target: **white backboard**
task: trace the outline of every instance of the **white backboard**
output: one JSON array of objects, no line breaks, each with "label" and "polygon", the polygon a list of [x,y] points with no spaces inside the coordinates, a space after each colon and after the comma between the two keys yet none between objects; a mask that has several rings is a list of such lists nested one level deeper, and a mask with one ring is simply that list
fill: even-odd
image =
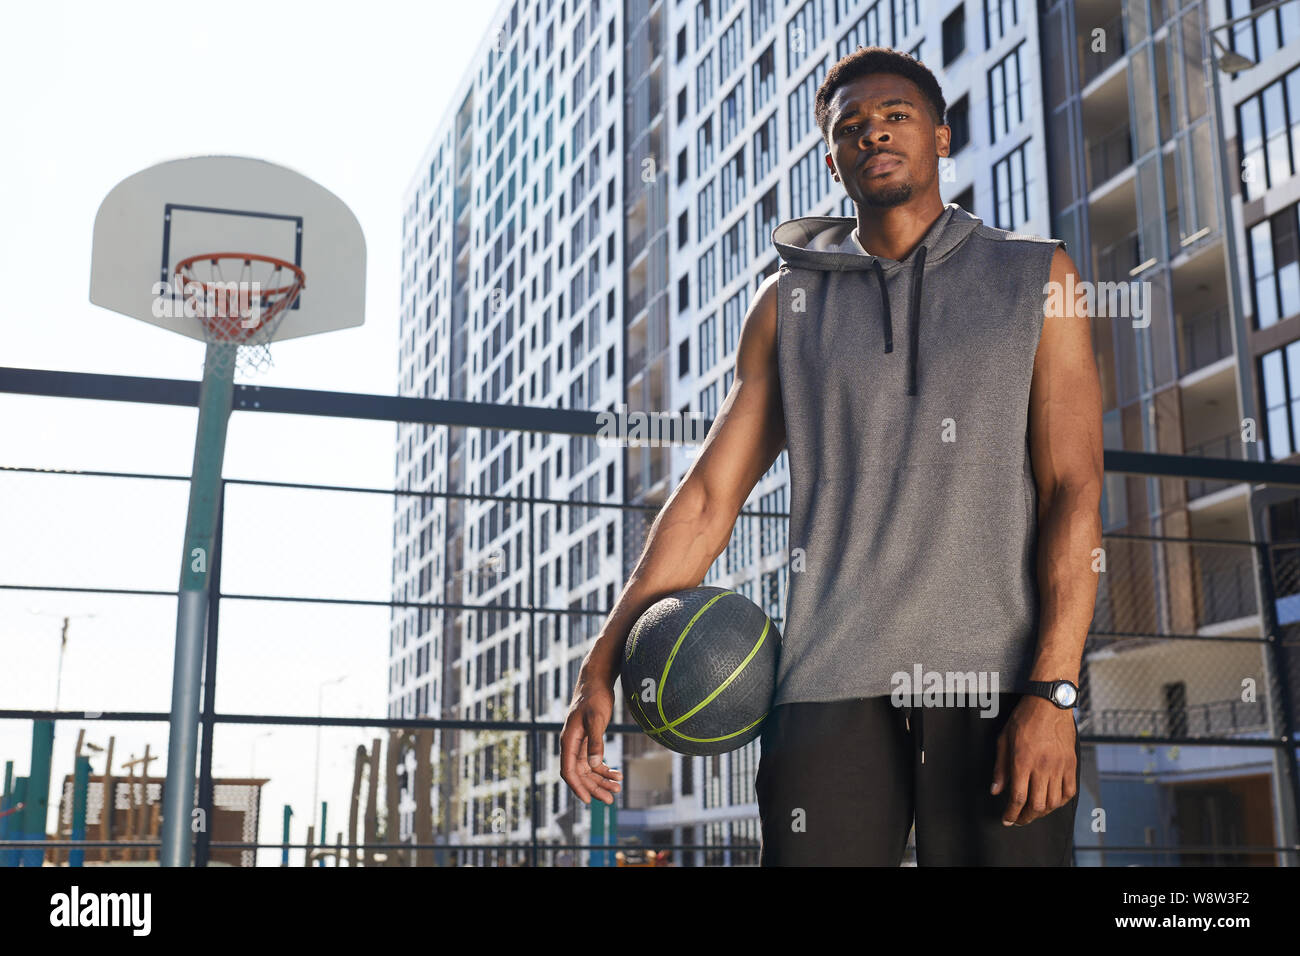
[{"label": "white backboard", "polygon": [[[300,266],[306,277],[303,290],[276,330],[274,341],[363,325],[367,250],[360,225],[353,213],[337,196],[308,178],[276,164],[242,157],[206,156],[169,161],[145,169],[120,182],[102,202],[94,222],[90,300],[103,307],[201,340],[205,337],[199,319],[185,317],[182,309],[158,306],[156,283],[173,284],[176,262],[200,254],[237,252],[272,256]],[[179,306],[183,298],[177,293],[172,301]]]}]

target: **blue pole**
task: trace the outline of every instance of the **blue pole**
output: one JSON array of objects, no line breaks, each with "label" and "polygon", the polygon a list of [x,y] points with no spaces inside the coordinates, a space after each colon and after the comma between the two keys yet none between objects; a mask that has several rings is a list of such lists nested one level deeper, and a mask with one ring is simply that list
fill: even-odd
[{"label": "blue pole", "polygon": [[[10,806],[15,810],[4,819],[8,821],[6,833],[8,837],[20,840],[27,838],[24,821],[24,811],[20,808],[25,803],[27,788],[27,778],[23,777],[14,778]],[[0,866],[9,867],[16,867],[20,865],[21,859],[21,851],[17,849],[0,850]]]},{"label": "blue pole", "polygon": [[202,384],[179,587],[166,779],[163,793],[161,866],[188,867],[191,863],[192,842],[191,821],[195,807],[196,764],[201,703],[200,695],[210,583],[209,571],[212,566],[227,426],[233,399],[233,376],[236,345],[210,343],[207,348]]},{"label": "blue pole", "polygon": [[[30,768],[27,784],[26,806],[22,813],[25,835],[24,840],[45,841],[48,815],[51,766],[54,731],[54,722],[50,720],[34,720]],[[43,866],[45,854],[44,848],[33,848],[22,851],[22,866]]]},{"label": "blue pole", "polygon": [[289,863],[290,823],[293,812],[290,806],[286,804],[283,810],[283,830],[282,867],[288,867]]},{"label": "blue pole", "polygon": [[[327,843],[326,831],[327,821],[327,809],[328,805],[326,801],[321,801],[321,831],[318,837],[318,844],[323,848]],[[323,855],[318,861],[318,867],[325,867],[325,859]],[[336,866],[339,864],[336,859]]]},{"label": "blue pole", "polygon": [[[76,840],[85,840],[90,769],[90,759],[86,756],[81,756],[76,759],[73,793],[73,817],[71,839]],[[84,847],[69,851],[68,866],[73,867],[84,867]]]}]

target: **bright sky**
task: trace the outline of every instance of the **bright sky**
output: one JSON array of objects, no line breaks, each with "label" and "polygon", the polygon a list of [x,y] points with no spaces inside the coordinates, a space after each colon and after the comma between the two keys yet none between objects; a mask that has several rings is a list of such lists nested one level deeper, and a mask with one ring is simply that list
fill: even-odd
[{"label": "bright sky", "polygon": [[[359,218],[368,246],[365,327],[274,345],[274,369],[243,382],[393,395],[396,381],[403,194],[498,4],[435,2],[135,2],[40,2],[6,7],[7,50],[0,62],[0,118],[10,146],[0,154],[0,284],[6,298],[0,365],[197,380],[203,344],[93,306],[88,299],[92,223],[100,200],[123,178],[165,159],[216,153],[265,158],[313,178],[345,201]],[[0,583],[175,590],[186,506],[185,483],[0,474]],[[175,599],[0,590],[0,708],[52,709],[58,681],[60,618],[72,614],[60,692],[60,709],[165,711],[169,709]],[[326,715],[384,715],[388,610],[227,600],[222,603],[217,708],[234,713],[314,714],[322,683],[346,675],[345,682],[323,689]],[[387,600],[390,582],[392,501],[389,497],[235,488],[228,495],[223,591]],[[0,395],[0,465],[190,474],[197,411],[189,409]],[[230,421],[225,477],[392,487],[395,429],[392,425],[236,412]],[[216,732],[216,776],[270,776],[262,795],[262,841],[278,841],[282,805],[295,808],[294,841],[303,840],[311,801],[315,731],[231,725]],[[115,734],[117,756],[166,753],[167,725],[59,722],[51,803],[72,766],[77,730],[102,747]],[[340,729],[323,733],[320,795],[330,801],[329,833],[345,827],[355,745],[374,734]],[[28,773],[31,723],[0,721],[0,763],[13,759],[16,776]]]}]

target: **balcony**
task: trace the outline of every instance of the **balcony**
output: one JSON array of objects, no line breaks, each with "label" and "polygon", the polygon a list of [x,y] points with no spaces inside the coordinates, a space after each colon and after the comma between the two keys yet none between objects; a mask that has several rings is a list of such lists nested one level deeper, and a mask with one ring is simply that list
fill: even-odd
[{"label": "balcony", "polygon": [[[1185,453],[1190,456],[1226,459],[1242,461],[1246,459],[1240,432],[1234,431],[1198,443],[1187,447]],[[1197,479],[1187,480],[1188,501],[1193,500],[1231,487],[1236,482]]]},{"label": "balcony", "polygon": [[1088,182],[1090,190],[1094,190],[1131,165],[1133,160],[1130,126],[1126,124],[1112,130],[1088,144]]},{"label": "balcony", "polygon": [[1226,306],[1219,306],[1196,314],[1180,321],[1178,329],[1179,362],[1181,374],[1185,375],[1206,367],[1232,354],[1232,340],[1229,314]]}]

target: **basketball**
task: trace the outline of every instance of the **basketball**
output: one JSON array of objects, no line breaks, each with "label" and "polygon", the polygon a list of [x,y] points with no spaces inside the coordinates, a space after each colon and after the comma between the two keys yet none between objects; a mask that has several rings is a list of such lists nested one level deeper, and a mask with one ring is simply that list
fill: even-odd
[{"label": "basketball", "polygon": [[631,629],[625,647],[620,678],[628,709],[645,732],[664,747],[685,755],[711,755],[734,751],[759,736],[774,697],[781,636],[775,624],[756,604],[737,592],[715,587],[700,587],[671,593],[648,608]]}]

